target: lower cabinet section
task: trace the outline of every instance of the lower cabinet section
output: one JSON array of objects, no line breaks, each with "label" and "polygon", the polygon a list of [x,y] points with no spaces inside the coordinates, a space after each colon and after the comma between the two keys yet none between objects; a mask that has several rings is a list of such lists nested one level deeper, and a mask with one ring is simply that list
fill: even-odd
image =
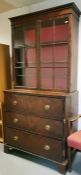
[{"label": "lower cabinet section", "polygon": [[16,147],[20,148],[24,150],[32,153],[35,154],[39,155],[48,159],[49,159],[61,162],[64,161],[65,157],[64,152],[65,148],[64,147],[64,143],[61,141],[57,141],[59,140],[49,138],[42,136],[26,132],[22,131],[19,132],[18,130],[9,128],[5,128],[5,142],[10,145]]},{"label": "lower cabinet section", "polygon": [[[13,90],[6,90],[4,94],[3,116],[4,136],[4,151],[7,152],[11,150],[13,148],[17,150],[19,150],[35,155],[53,162],[57,164],[59,167],[60,172],[63,173],[66,168],[68,164],[67,149],[67,141],[66,139],[70,131],[70,128],[68,124],[68,120],[71,116],[72,115],[77,114],[77,104],[76,106],[77,93],[65,93],[61,94],[57,93],[49,92],[29,91],[20,91],[12,89]],[[76,128],[72,125],[71,130]],[[76,122],[76,126],[77,128],[77,124]],[[71,110],[76,110],[74,111]]]}]

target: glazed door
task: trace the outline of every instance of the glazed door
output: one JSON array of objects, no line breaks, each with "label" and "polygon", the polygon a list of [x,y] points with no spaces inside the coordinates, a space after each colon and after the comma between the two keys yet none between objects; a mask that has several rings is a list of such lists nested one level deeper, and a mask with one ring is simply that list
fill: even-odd
[{"label": "glazed door", "polygon": [[69,78],[69,60],[70,54],[69,45],[70,41],[69,34],[69,21],[68,17],[63,17],[59,18],[46,20],[39,20],[25,24],[21,27],[22,26],[18,26],[14,31],[14,43],[13,41],[14,47],[14,69],[15,83],[16,87],[23,87],[30,89],[43,89],[62,90],[66,91],[68,90]]},{"label": "glazed door", "polygon": [[41,24],[40,33],[40,75],[41,89],[47,89],[62,90],[66,90],[68,89],[69,65],[69,32],[68,22],[69,24],[68,18],[60,18],[60,19],[45,21],[44,20]]}]

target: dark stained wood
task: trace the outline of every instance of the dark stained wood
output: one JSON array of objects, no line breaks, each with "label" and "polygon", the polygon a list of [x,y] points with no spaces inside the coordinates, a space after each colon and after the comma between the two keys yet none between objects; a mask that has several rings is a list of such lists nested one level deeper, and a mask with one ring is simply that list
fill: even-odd
[{"label": "dark stained wood", "polygon": [[[64,175],[65,175],[66,169],[64,164],[60,165],[59,166],[59,172]],[[67,166],[66,165],[66,167],[67,167]]]},{"label": "dark stained wood", "polygon": [[[44,96],[44,92],[38,93],[37,94],[35,90],[32,94],[32,91],[23,90],[23,91],[12,89],[14,90],[6,90],[5,93],[5,103],[3,106],[3,111],[4,135],[4,139],[6,144],[17,149],[18,148],[23,150],[37,155],[41,157],[47,158],[51,160],[56,161],[59,166],[59,172],[60,171],[65,170],[67,164],[62,164],[64,163],[62,162],[67,160],[67,152],[66,139],[71,130],[75,130],[75,126],[77,129],[77,123],[71,127],[68,127],[68,119],[77,113],[77,93],[66,93],[66,97],[62,92],[60,97],[59,93],[45,93],[45,95]],[[52,153],[55,157],[52,157],[51,152],[48,154],[42,153],[38,147],[38,152],[34,152],[36,151],[32,149],[30,145],[35,144],[34,139],[34,137],[38,138],[36,142],[36,144],[39,138],[39,143],[42,147],[41,143],[43,138],[43,142],[48,140],[50,141],[46,144],[51,143],[52,145]],[[18,143],[13,141],[13,136],[17,136],[21,139]],[[58,145],[54,143],[59,143],[62,145],[57,146],[57,157],[55,154],[55,149],[52,144],[56,145]],[[49,105],[52,106],[51,109],[48,107],[46,111],[42,110],[45,105]],[[61,152],[59,153],[58,149],[59,146],[63,146],[61,148]],[[29,136],[32,136],[33,139],[31,143]],[[27,146],[26,137],[27,139],[29,144],[30,144],[28,148]],[[10,151],[5,147],[5,152]],[[16,134],[10,136],[9,132],[10,133]],[[76,107],[73,108],[73,106],[76,106]],[[16,132],[18,133],[14,133],[14,131]],[[60,162],[60,166],[59,164],[59,160]],[[30,151],[29,149],[30,146]],[[60,157],[59,156],[60,153]]]},{"label": "dark stained wood", "polygon": [[[25,88],[34,89],[32,88],[38,89],[42,89],[41,84],[41,67],[40,60],[41,46],[40,35],[42,26],[41,26],[43,21],[44,24],[47,21],[52,21],[52,24],[54,24],[56,20],[60,20],[65,19],[65,21],[68,21],[67,25],[68,33],[68,39],[65,41],[68,46],[68,56],[66,56],[68,61],[68,64],[67,69],[65,68],[67,71],[66,83],[67,85],[63,88],[59,87],[55,86],[54,87],[55,79],[57,79],[56,75],[51,75],[52,77],[52,81],[53,87],[48,87],[48,90],[56,91],[60,91],[71,92],[76,90],[77,84],[77,61],[78,33],[78,23],[80,12],[80,11],[73,2],[69,4],[42,11],[33,13],[11,18],[12,30],[12,42],[13,48],[12,46],[13,57],[12,61],[13,67],[12,65],[13,79],[13,87],[18,88]],[[28,87],[26,82],[24,82],[28,79],[28,75],[25,73],[27,69],[26,66],[20,71],[23,71],[24,76],[17,76],[16,67],[15,69],[16,62],[15,49],[16,49],[20,48],[20,52],[22,61],[26,59],[25,56],[25,52],[23,48],[27,48],[27,45],[29,43],[25,43],[25,39],[24,32],[27,30],[28,26],[30,30],[35,30],[35,44],[34,48],[36,49],[36,57],[35,55],[36,63],[36,85],[35,87],[29,86]],[[54,46],[54,42],[55,44],[59,44],[61,46],[64,41],[61,40],[61,41],[56,42],[53,37],[52,45]],[[48,46],[50,46],[50,41],[48,41]],[[58,25],[59,24],[55,24],[57,28]],[[55,66],[53,71],[54,72],[55,70]],[[53,66],[56,64],[54,63],[52,66]],[[56,27],[54,26],[49,26],[52,27]],[[66,23],[62,23],[62,25],[64,24]],[[32,71],[35,69],[31,69]],[[59,81],[61,81],[60,79],[59,77]],[[28,47],[31,48],[29,45]],[[65,74],[61,75],[64,76],[64,75]],[[15,45],[13,44],[16,43]],[[22,54],[21,52],[22,49]],[[44,69],[45,71],[45,66]]]},{"label": "dark stained wood", "polygon": [[[41,97],[40,98],[36,96],[27,96],[26,94],[24,95],[17,95],[19,94],[15,95],[13,94],[11,95],[10,93],[10,95],[6,93],[5,98],[5,102],[7,109],[9,109],[10,111],[10,109],[14,111],[14,110],[23,112],[29,114],[38,115],[38,113],[40,117],[44,117],[42,116],[53,118],[57,116],[59,117],[57,118],[63,118],[64,114],[64,110],[63,112],[64,106],[64,99],[59,98]],[[45,108],[48,107],[48,109]]]},{"label": "dark stained wood", "polygon": [[[67,142],[67,137],[70,132],[74,132],[74,130],[77,130],[77,120],[71,125],[69,125],[69,121],[77,115],[78,111],[78,102],[77,81],[77,55],[78,31],[78,27],[80,12],[76,5],[73,3],[69,3],[69,4],[33,13],[11,18],[12,34],[12,51],[13,55],[12,64],[12,85],[13,89],[5,90],[4,93],[3,116],[4,132],[4,151],[9,152],[13,148],[19,150],[50,160],[54,162],[59,166],[59,170],[62,174],[65,172],[68,162],[67,151],[68,153]],[[41,51],[40,53],[41,48],[48,48],[43,54],[47,53],[46,57],[49,61],[49,58],[47,50],[49,50],[49,47],[54,48],[58,46],[68,46],[66,50],[64,49],[62,54],[61,52],[61,48],[58,50],[59,54],[63,56],[64,52],[68,53],[64,56],[67,57],[62,59],[60,58],[57,52],[56,57],[50,58],[52,65],[48,67],[54,68],[51,77],[49,69],[47,69],[47,75],[43,73],[46,77],[48,74],[48,79],[41,79],[41,67],[45,69],[44,65],[41,66]],[[57,33],[63,32],[59,28],[59,23],[62,27],[66,26],[64,29],[65,33],[63,37],[64,40],[58,41],[58,35],[56,35],[57,40],[50,40],[48,35],[48,41],[46,42],[41,41],[41,26],[43,30],[45,26],[57,28]],[[36,33],[33,36],[33,45],[32,42],[32,37],[29,42],[24,41],[24,35],[25,28],[32,36],[32,33]],[[36,51],[34,66],[31,65],[31,61],[34,53],[30,55],[30,51],[32,48],[37,50]],[[27,71],[27,68],[31,69],[36,67],[36,80],[30,77],[34,75]],[[48,89],[42,89],[42,80],[44,84],[44,80],[46,81]],[[27,84],[27,79],[30,85],[33,81],[37,81],[35,87],[31,86]],[[25,56],[25,49],[29,49],[29,60],[25,60],[28,58],[28,55]],[[56,69],[60,66],[62,68],[64,67],[65,72],[60,72],[63,70],[61,69]],[[55,70],[57,75],[53,74]],[[56,22],[55,26],[49,24],[54,24]],[[52,79],[52,83],[50,83],[50,79]],[[55,86],[55,79],[57,85]],[[59,82],[61,86],[58,86]],[[61,73],[63,74],[61,78]],[[60,63],[59,59],[61,59]],[[28,80],[27,78],[30,76]],[[64,87],[62,90],[62,86]]]},{"label": "dark stained wood", "polygon": [[[15,110],[19,112],[19,111],[23,113],[23,112],[27,114],[29,113],[37,115],[38,115],[38,113],[41,118],[44,114],[44,117],[55,118],[59,120],[60,119],[71,117],[72,115],[76,115],[78,112],[78,105],[77,107],[78,101],[78,91],[72,93],[56,92],[45,91],[27,90],[22,90],[12,89],[10,90],[4,90],[5,94],[4,99],[5,97],[5,104],[8,111],[8,109],[12,111],[14,111]],[[49,105],[51,107],[47,110],[45,110],[45,105]],[[14,100],[17,103],[15,104],[14,105]],[[57,117],[58,115],[58,119]]]},{"label": "dark stained wood", "polygon": [[[61,141],[56,140],[44,137],[39,136],[34,134],[31,134],[27,132],[22,132],[24,131],[19,132],[18,130],[9,128],[5,128],[5,142],[12,146],[21,148],[28,152],[29,152],[40,155],[40,156],[45,157],[49,159],[55,160],[61,162],[59,161],[63,161],[64,157],[63,159],[62,153],[63,147],[63,142]],[[54,154],[53,152],[54,149]],[[17,137],[17,141],[16,139]]]},{"label": "dark stained wood", "polygon": [[28,131],[33,133],[37,133],[42,135],[51,137],[52,138],[58,138],[59,136],[59,140],[60,139],[64,138],[64,132],[63,127],[64,123],[62,121],[54,120],[47,119],[42,117],[42,118],[39,116],[35,117],[37,116],[31,115],[24,115],[18,114],[14,112],[5,112],[4,115],[4,121],[6,126],[15,128],[22,129],[23,131],[23,127],[25,131]]},{"label": "dark stained wood", "polygon": [[[79,17],[81,13],[79,9],[76,5],[75,3],[69,3],[67,4],[55,7],[49,9],[43,10],[37,12],[33,12],[33,13],[20,16],[21,17],[21,21],[24,22],[24,19],[29,18],[31,17],[29,16],[34,17],[35,17],[35,20],[37,15],[39,19],[40,14],[41,16],[42,14],[44,18],[45,14],[46,14],[46,16],[49,14],[51,14],[51,17],[54,13],[56,15],[54,16],[59,16],[60,13],[61,15],[64,14],[73,13],[74,10],[75,14],[77,14]],[[19,16],[15,17],[10,18],[11,22],[14,24],[18,24],[18,23],[20,20]]]},{"label": "dark stained wood", "polygon": [[77,72],[78,64],[78,60],[77,62],[78,58],[78,36],[79,38],[78,34],[79,26],[78,27],[79,24],[76,18],[72,15],[71,15],[69,20],[70,24],[71,36],[71,44],[70,42],[71,46],[70,44],[71,48],[71,52],[70,67],[71,74],[70,79],[70,91],[72,91],[72,89],[76,90],[77,88],[77,76],[78,70]]}]

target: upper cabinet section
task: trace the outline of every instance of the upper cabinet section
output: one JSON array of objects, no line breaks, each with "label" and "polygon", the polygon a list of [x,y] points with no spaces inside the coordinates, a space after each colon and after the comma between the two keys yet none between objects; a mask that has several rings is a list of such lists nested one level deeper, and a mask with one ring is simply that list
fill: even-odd
[{"label": "upper cabinet section", "polygon": [[68,19],[69,21],[68,17],[63,18],[65,17],[62,18],[53,20],[42,21],[40,24],[40,44],[46,43],[47,44],[54,44],[58,42],[64,42],[68,41],[69,37],[68,22],[69,22]]},{"label": "upper cabinet section", "polygon": [[78,46],[78,21],[80,13],[79,9],[76,7],[74,3],[69,4],[54,8],[43,11],[38,12],[17,17],[11,18],[12,31],[13,61],[12,59],[13,65],[13,87],[16,88],[21,88],[34,89],[45,90],[60,91],[71,92],[75,90],[76,90],[77,84],[77,64],[78,58],[77,54]]}]

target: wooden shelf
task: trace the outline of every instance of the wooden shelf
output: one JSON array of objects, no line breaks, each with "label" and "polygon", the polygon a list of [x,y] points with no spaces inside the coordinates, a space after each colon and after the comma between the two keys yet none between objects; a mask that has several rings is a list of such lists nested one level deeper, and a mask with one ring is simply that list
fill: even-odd
[{"label": "wooden shelf", "polygon": [[60,45],[64,45],[70,43],[67,41],[58,41],[54,42],[42,42],[41,41],[40,46],[44,47],[45,46],[46,47],[47,46]]}]

